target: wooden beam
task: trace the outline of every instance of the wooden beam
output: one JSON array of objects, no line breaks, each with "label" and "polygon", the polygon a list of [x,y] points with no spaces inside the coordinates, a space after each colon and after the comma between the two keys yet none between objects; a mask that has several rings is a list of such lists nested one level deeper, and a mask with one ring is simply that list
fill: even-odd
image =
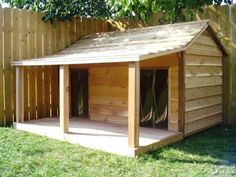
[{"label": "wooden beam", "polygon": [[185,83],[185,55],[182,51],[180,54],[179,52],[179,59],[178,57],[179,65],[179,96],[179,104],[178,121],[178,131],[183,133],[184,135],[185,127],[185,88],[186,90]]},{"label": "wooden beam", "polygon": [[140,67],[139,62],[132,62],[128,64],[130,65],[129,66],[128,89],[128,143],[129,147],[134,148],[139,146],[139,119],[140,95]]},{"label": "wooden beam", "polygon": [[60,93],[60,128],[62,133],[65,133],[69,131],[69,65],[61,65],[59,71],[60,79],[59,77]]},{"label": "wooden beam", "polygon": [[16,67],[16,121],[17,123],[22,122],[24,122],[24,68],[22,67]]}]

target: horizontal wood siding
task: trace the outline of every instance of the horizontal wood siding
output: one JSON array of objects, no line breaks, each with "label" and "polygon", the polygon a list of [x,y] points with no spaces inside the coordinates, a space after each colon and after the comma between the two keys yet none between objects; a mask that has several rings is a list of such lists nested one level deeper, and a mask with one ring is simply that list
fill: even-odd
[{"label": "horizontal wood siding", "polygon": [[222,93],[223,87],[222,74],[222,54],[220,50],[212,39],[207,31],[200,36],[184,54],[185,64],[185,124],[185,136],[199,131],[205,128],[213,126],[220,123],[222,120],[222,107],[223,97]]},{"label": "horizontal wood siding", "polygon": [[[222,43],[227,52],[227,56],[225,56],[224,65],[224,90],[223,88],[224,96],[224,123],[234,125],[236,125],[236,92],[231,90],[236,90],[236,35],[236,4],[232,4],[231,6],[227,5],[218,6],[218,5],[204,7],[202,11],[197,12],[194,20],[202,20],[207,19],[214,30],[216,34]],[[109,30],[122,30],[135,28],[139,28],[145,26],[149,26],[160,25],[161,14],[152,14],[146,23],[144,23],[136,19],[109,20]],[[190,55],[190,56],[187,62],[191,65],[199,65],[199,62],[204,61],[204,64],[209,65],[222,65],[221,57],[210,57],[202,55]],[[210,45],[215,43],[211,40],[206,40],[209,38],[206,36],[202,36],[197,40],[197,44]],[[183,11],[186,17],[184,20],[191,21],[193,20],[187,13]]]},{"label": "horizontal wood siding", "polygon": [[109,64],[105,65],[92,65],[89,69],[89,115],[91,120],[105,121],[122,124],[127,124],[128,118],[128,64],[119,64],[113,65]]},{"label": "horizontal wood siding", "polygon": [[[89,72],[89,115],[91,120],[106,121],[121,124],[127,124],[128,118],[128,65],[119,63],[117,64],[103,64],[81,65],[75,65],[70,67],[74,69],[79,68],[88,68]],[[169,93],[169,118],[168,129],[172,131],[178,131],[179,126],[178,121],[179,117],[178,116],[179,99],[178,94],[178,53],[169,55],[155,58],[143,61],[140,62],[140,69],[168,69],[169,73],[169,81],[170,86]]]}]

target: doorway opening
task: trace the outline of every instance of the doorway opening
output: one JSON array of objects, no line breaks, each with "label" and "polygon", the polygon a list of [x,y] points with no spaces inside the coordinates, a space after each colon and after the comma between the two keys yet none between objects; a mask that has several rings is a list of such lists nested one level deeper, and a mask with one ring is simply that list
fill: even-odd
[{"label": "doorway opening", "polygon": [[71,115],[74,117],[84,117],[88,118],[88,70],[86,69],[82,69],[84,70],[71,70]]},{"label": "doorway opening", "polygon": [[160,69],[162,70],[154,69],[150,69],[146,70],[141,70],[140,75],[140,94],[141,92],[140,99],[140,126],[164,129],[168,129],[168,70],[166,69]]}]

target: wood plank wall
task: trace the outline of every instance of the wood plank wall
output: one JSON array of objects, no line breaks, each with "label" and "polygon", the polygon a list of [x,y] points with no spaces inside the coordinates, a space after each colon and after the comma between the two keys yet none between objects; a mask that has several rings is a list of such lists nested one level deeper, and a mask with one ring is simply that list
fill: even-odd
[{"label": "wood plank wall", "polygon": [[95,120],[113,122],[111,123],[127,124],[128,120],[128,64],[105,64],[103,65],[92,65],[92,67],[89,67],[89,113],[90,119]]},{"label": "wood plank wall", "polygon": [[185,75],[185,136],[220,123],[222,120],[222,104],[223,98],[222,91],[223,87],[222,76],[222,53],[213,40],[210,36],[210,34],[206,31],[196,40],[184,54],[185,66],[184,65]]},{"label": "wood plank wall", "polygon": [[223,121],[227,124],[236,125],[236,91],[235,93],[236,87],[236,3],[230,6],[226,5],[222,6],[210,6],[204,9],[203,13],[197,13],[197,20],[202,19],[209,19],[212,26],[218,37],[223,44],[227,52],[227,56],[225,56],[224,64],[223,68],[224,74],[223,80],[224,82],[223,91],[224,95],[223,104]]},{"label": "wood plank wall", "polygon": [[[90,119],[100,121],[105,121],[113,123],[124,124],[128,123],[128,63],[117,63],[115,64],[99,64],[71,65],[70,68],[73,69],[88,69],[89,77],[89,115]],[[172,131],[179,131],[179,118],[178,109],[179,105],[178,82],[178,53],[169,55],[163,56],[148,60],[141,61],[140,64],[141,69],[167,69],[169,72],[169,80],[170,88],[169,92],[170,96],[169,103],[169,120],[168,129]]]},{"label": "wood plank wall", "polygon": [[[76,40],[88,34],[107,31],[107,23],[108,22],[96,19],[75,18],[71,21],[59,22],[52,24],[51,23],[42,21],[43,14],[30,11],[4,8],[5,9],[0,8],[0,125],[5,125],[13,121],[15,117],[15,70],[11,67],[10,62],[14,60],[19,60],[39,57],[56,53],[56,52],[61,50],[68,46]],[[58,115],[58,104],[59,100],[58,95],[58,68],[53,66],[46,67],[29,67],[25,68],[25,99],[24,97],[25,105],[25,119],[28,120],[43,117],[50,117]]]},{"label": "wood plank wall", "polygon": [[[224,97],[224,107],[223,111],[224,123],[229,124],[236,125],[236,92],[234,91],[236,88],[236,4],[231,5],[211,6],[205,7],[202,12],[196,13],[195,20],[209,19],[211,24],[219,39],[220,39],[227,51],[228,56],[225,57],[223,71],[224,69],[224,85],[223,89]],[[145,24],[140,21],[136,19],[132,19],[112,20],[108,20],[109,24],[108,26],[109,30],[122,30],[146,26],[160,25],[159,18],[160,20],[161,15],[157,14],[153,14],[149,19],[147,23]],[[193,20],[187,17],[186,18],[187,21]]]}]

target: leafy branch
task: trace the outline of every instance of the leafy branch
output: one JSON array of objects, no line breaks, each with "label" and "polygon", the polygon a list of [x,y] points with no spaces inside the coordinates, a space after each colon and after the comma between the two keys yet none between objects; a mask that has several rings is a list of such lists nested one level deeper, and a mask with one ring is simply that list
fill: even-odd
[{"label": "leafy branch", "polygon": [[202,10],[204,6],[215,4],[220,6],[223,2],[227,4],[231,4],[233,0],[69,0],[6,0],[2,1],[7,3],[12,7],[23,9],[30,9],[36,11],[45,12],[44,20],[48,21],[56,18],[60,20],[65,20],[70,19],[75,16],[80,16],[100,18],[111,18],[115,19],[120,18],[127,18],[138,17],[141,21],[146,21],[150,15],[154,13],[158,13],[162,14],[162,21],[165,22],[167,21],[171,23],[184,20],[183,11],[186,11],[189,16],[193,16],[194,12],[198,10]]}]

